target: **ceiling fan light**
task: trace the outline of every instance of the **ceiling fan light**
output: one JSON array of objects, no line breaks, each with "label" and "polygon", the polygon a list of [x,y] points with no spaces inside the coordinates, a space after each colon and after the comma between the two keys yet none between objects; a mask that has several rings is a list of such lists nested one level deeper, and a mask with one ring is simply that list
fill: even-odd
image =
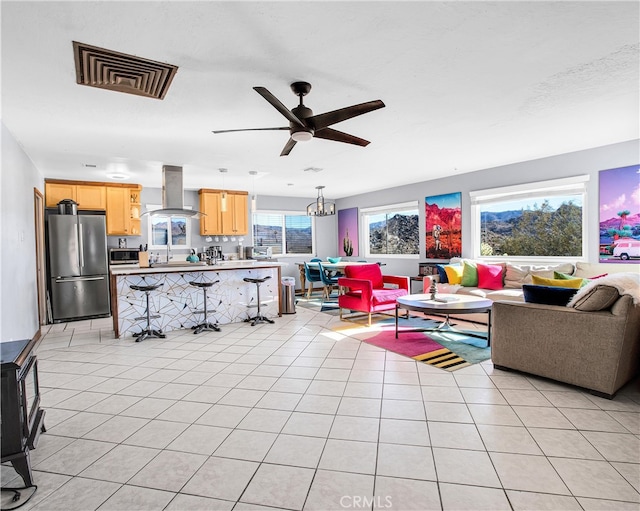
[{"label": "ceiling fan light", "polygon": [[307,131],[297,131],[292,134],[291,137],[294,141],[299,142],[305,142],[310,141],[313,137],[312,133],[311,133]]}]

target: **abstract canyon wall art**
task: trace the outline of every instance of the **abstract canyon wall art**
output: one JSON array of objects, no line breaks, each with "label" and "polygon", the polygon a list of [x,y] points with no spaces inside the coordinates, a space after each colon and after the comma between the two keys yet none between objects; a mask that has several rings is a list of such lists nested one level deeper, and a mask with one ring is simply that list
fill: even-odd
[{"label": "abstract canyon wall art", "polygon": [[426,243],[426,259],[449,259],[453,257],[461,257],[461,191],[447,194],[425,197]]}]

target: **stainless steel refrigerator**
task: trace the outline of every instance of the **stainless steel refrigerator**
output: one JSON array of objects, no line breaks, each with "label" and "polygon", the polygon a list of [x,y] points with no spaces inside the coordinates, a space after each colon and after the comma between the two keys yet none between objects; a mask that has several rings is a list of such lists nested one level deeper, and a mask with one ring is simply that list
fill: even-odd
[{"label": "stainless steel refrigerator", "polygon": [[53,321],[58,322],[91,317],[106,316],[110,315],[110,303],[107,252],[106,225],[104,215],[53,215],[48,215],[48,243],[51,304]]}]

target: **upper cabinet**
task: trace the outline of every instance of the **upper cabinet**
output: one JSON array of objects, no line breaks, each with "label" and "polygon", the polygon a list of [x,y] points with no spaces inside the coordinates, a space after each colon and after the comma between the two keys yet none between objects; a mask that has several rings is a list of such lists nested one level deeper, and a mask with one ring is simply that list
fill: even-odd
[{"label": "upper cabinet", "polygon": [[141,187],[138,186],[134,187],[107,187],[106,192],[107,216],[106,220],[107,228],[107,235],[140,235],[140,197]]},{"label": "upper cabinet", "polygon": [[62,199],[71,199],[78,203],[78,209],[83,210],[106,210],[106,194],[105,185],[101,183],[80,183],[57,181],[52,181],[45,184],[45,199],[47,207],[55,207]]},{"label": "upper cabinet", "polygon": [[226,191],[226,210],[222,212],[222,190],[199,189],[200,203],[200,211],[206,215],[200,218],[200,235],[248,235],[248,192],[244,191]]},{"label": "upper cabinet", "polygon": [[222,216],[222,226],[223,234],[236,235],[248,235],[248,192],[227,192],[227,206],[226,211],[221,212]]},{"label": "upper cabinet", "polygon": [[45,185],[45,201],[47,207],[56,207],[59,202],[64,199],[71,199],[78,203],[78,210],[106,210],[107,235],[140,235],[140,216],[141,210],[140,197],[142,186],[135,184],[117,184],[97,182],[65,181],[61,180],[46,180]]}]

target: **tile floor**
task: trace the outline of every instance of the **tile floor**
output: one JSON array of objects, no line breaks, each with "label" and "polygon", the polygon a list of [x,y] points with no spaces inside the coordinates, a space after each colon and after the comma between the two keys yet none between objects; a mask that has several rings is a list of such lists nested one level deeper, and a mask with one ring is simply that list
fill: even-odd
[{"label": "tile floor", "polygon": [[[109,319],[51,326],[38,349],[40,380],[47,429],[31,457],[38,491],[23,510],[208,510],[481,510],[638,510],[640,506],[640,391],[636,382],[626,386],[612,402],[551,381],[495,370],[489,361],[449,373],[340,335],[327,328],[337,317],[299,307],[297,314],[280,317],[274,325],[225,324],[221,333],[170,332],[166,340],[114,340]],[[11,467],[2,466],[3,485],[20,485]]]}]

